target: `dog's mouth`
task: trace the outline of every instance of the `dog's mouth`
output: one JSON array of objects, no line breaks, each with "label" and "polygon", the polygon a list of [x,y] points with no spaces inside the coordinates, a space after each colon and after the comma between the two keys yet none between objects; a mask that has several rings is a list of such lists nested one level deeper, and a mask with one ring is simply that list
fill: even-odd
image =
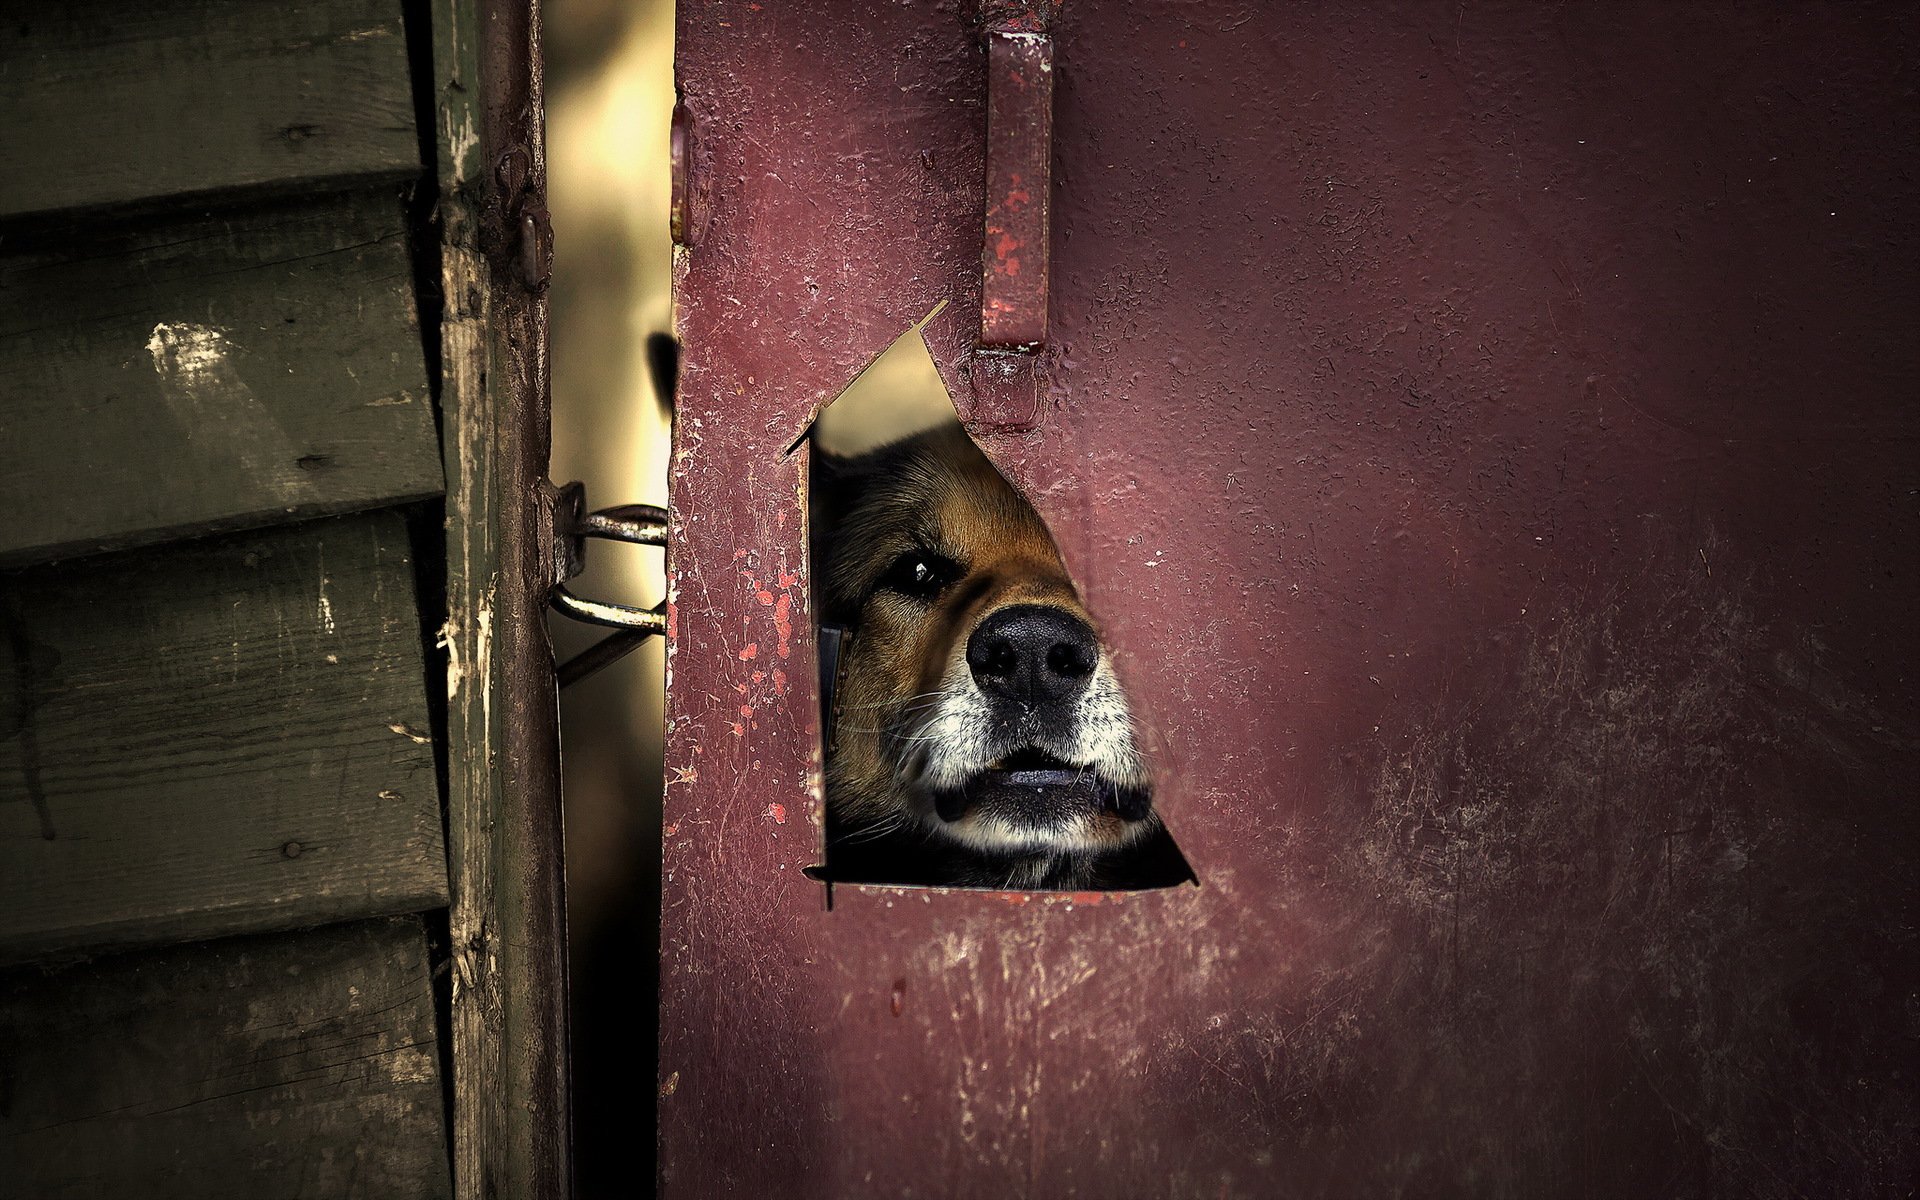
[{"label": "dog's mouth", "polygon": [[1129,823],[1144,820],[1151,811],[1151,789],[1121,784],[1104,777],[1092,766],[1072,764],[1036,747],[1025,747],[999,758],[957,786],[934,792],[934,808],[941,820],[951,825],[976,812],[1040,829],[1108,812]]}]

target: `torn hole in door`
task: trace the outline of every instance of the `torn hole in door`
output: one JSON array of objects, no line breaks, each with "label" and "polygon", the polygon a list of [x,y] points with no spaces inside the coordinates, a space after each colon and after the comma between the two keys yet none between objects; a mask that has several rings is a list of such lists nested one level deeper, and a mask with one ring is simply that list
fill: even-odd
[{"label": "torn hole in door", "polygon": [[814,612],[819,615],[827,805],[825,864],[813,874],[830,882],[1036,890],[1136,890],[1184,883],[1195,878],[1153,803],[1152,776],[1131,706],[1112,659],[1042,517],[965,433],[916,326],[899,339],[822,413],[813,428],[811,507]]}]

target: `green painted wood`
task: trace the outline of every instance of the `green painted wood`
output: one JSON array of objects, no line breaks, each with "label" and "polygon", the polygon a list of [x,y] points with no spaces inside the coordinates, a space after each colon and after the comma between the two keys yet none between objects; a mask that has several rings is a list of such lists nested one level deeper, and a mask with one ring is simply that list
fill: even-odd
[{"label": "green painted wood", "polygon": [[443,488],[437,437],[416,319],[403,207],[397,192],[385,188],[247,211],[98,229],[83,237],[49,231],[0,241],[0,514],[0,565],[69,555],[225,528],[240,528],[433,496]]},{"label": "green painted wood", "polygon": [[446,864],[427,703],[422,638],[406,530],[399,514],[383,512],[32,569],[0,578],[0,961],[422,910],[446,904]]},{"label": "green painted wood", "polygon": [[[551,576],[549,452],[546,307],[543,291],[528,285],[516,258],[498,253],[500,227],[515,227],[514,206],[544,212],[545,167],[539,63],[539,0],[432,0],[443,309],[440,393],[447,475],[448,830],[453,895],[448,927],[455,985],[449,1006],[453,1067],[454,1172],[459,1200],[564,1200],[571,1180],[563,852],[559,789],[557,698],[545,613]],[[633,1183],[636,1195],[651,1191],[643,1166]],[[500,162],[519,163],[520,171],[491,169]]]},{"label": "green painted wood", "polygon": [[420,172],[400,0],[310,0],[267,5],[251,0],[107,0],[83,5],[23,5],[0,32],[0,219],[65,209],[98,207],[237,188],[277,187],[292,190],[363,177],[399,178]]},{"label": "green painted wood", "polygon": [[53,972],[16,968],[0,984],[0,1194],[49,1200],[359,1197],[429,1199],[451,1194],[441,1071],[426,941],[420,920],[413,918],[340,925],[306,932],[243,938],[123,956]]}]

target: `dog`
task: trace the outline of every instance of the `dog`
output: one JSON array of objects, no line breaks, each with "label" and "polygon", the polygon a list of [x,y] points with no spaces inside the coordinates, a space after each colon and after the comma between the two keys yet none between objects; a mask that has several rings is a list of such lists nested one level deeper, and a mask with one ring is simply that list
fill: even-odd
[{"label": "dog", "polygon": [[823,625],[840,631],[837,667],[826,676],[827,877],[842,881],[1064,890],[1161,885],[1185,872],[1184,859],[1172,868],[1130,708],[1099,634],[1040,515],[997,470],[956,422],[854,457],[815,452],[810,514],[817,609]]}]

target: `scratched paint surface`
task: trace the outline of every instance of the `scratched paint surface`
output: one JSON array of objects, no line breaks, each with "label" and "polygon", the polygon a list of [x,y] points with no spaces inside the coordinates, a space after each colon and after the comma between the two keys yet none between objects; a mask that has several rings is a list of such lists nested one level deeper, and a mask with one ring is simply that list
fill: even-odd
[{"label": "scratched paint surface", "polygon": [[832,913],[800,871],[818,858],[817,734],[804,553],[804,454],[784,455],[812,412],[939,299],[953,300],[928,343],[963,403],[978,311],[983,75],[973,36],[953,7],[736,5],[683,9],[677,63],[695,128],[691,244],[678,287],[688,368],[676,430],[660,1094],[664,1194],[821,1196],[1809,1195],[1895,1193],[1916,1173],[1915,968],[1914,417],[1920,204],[1888,148],[1915,145],[1911,12],[1863,5],[1812,13],[1361,4],[1306,10],[1068,7],[1057,26],[1051,396],[1041,429],[986,444],[1049,516],[1156,735],[1163,804],[1206,887],[1127,897],[1019,897],[840,889]]}]

